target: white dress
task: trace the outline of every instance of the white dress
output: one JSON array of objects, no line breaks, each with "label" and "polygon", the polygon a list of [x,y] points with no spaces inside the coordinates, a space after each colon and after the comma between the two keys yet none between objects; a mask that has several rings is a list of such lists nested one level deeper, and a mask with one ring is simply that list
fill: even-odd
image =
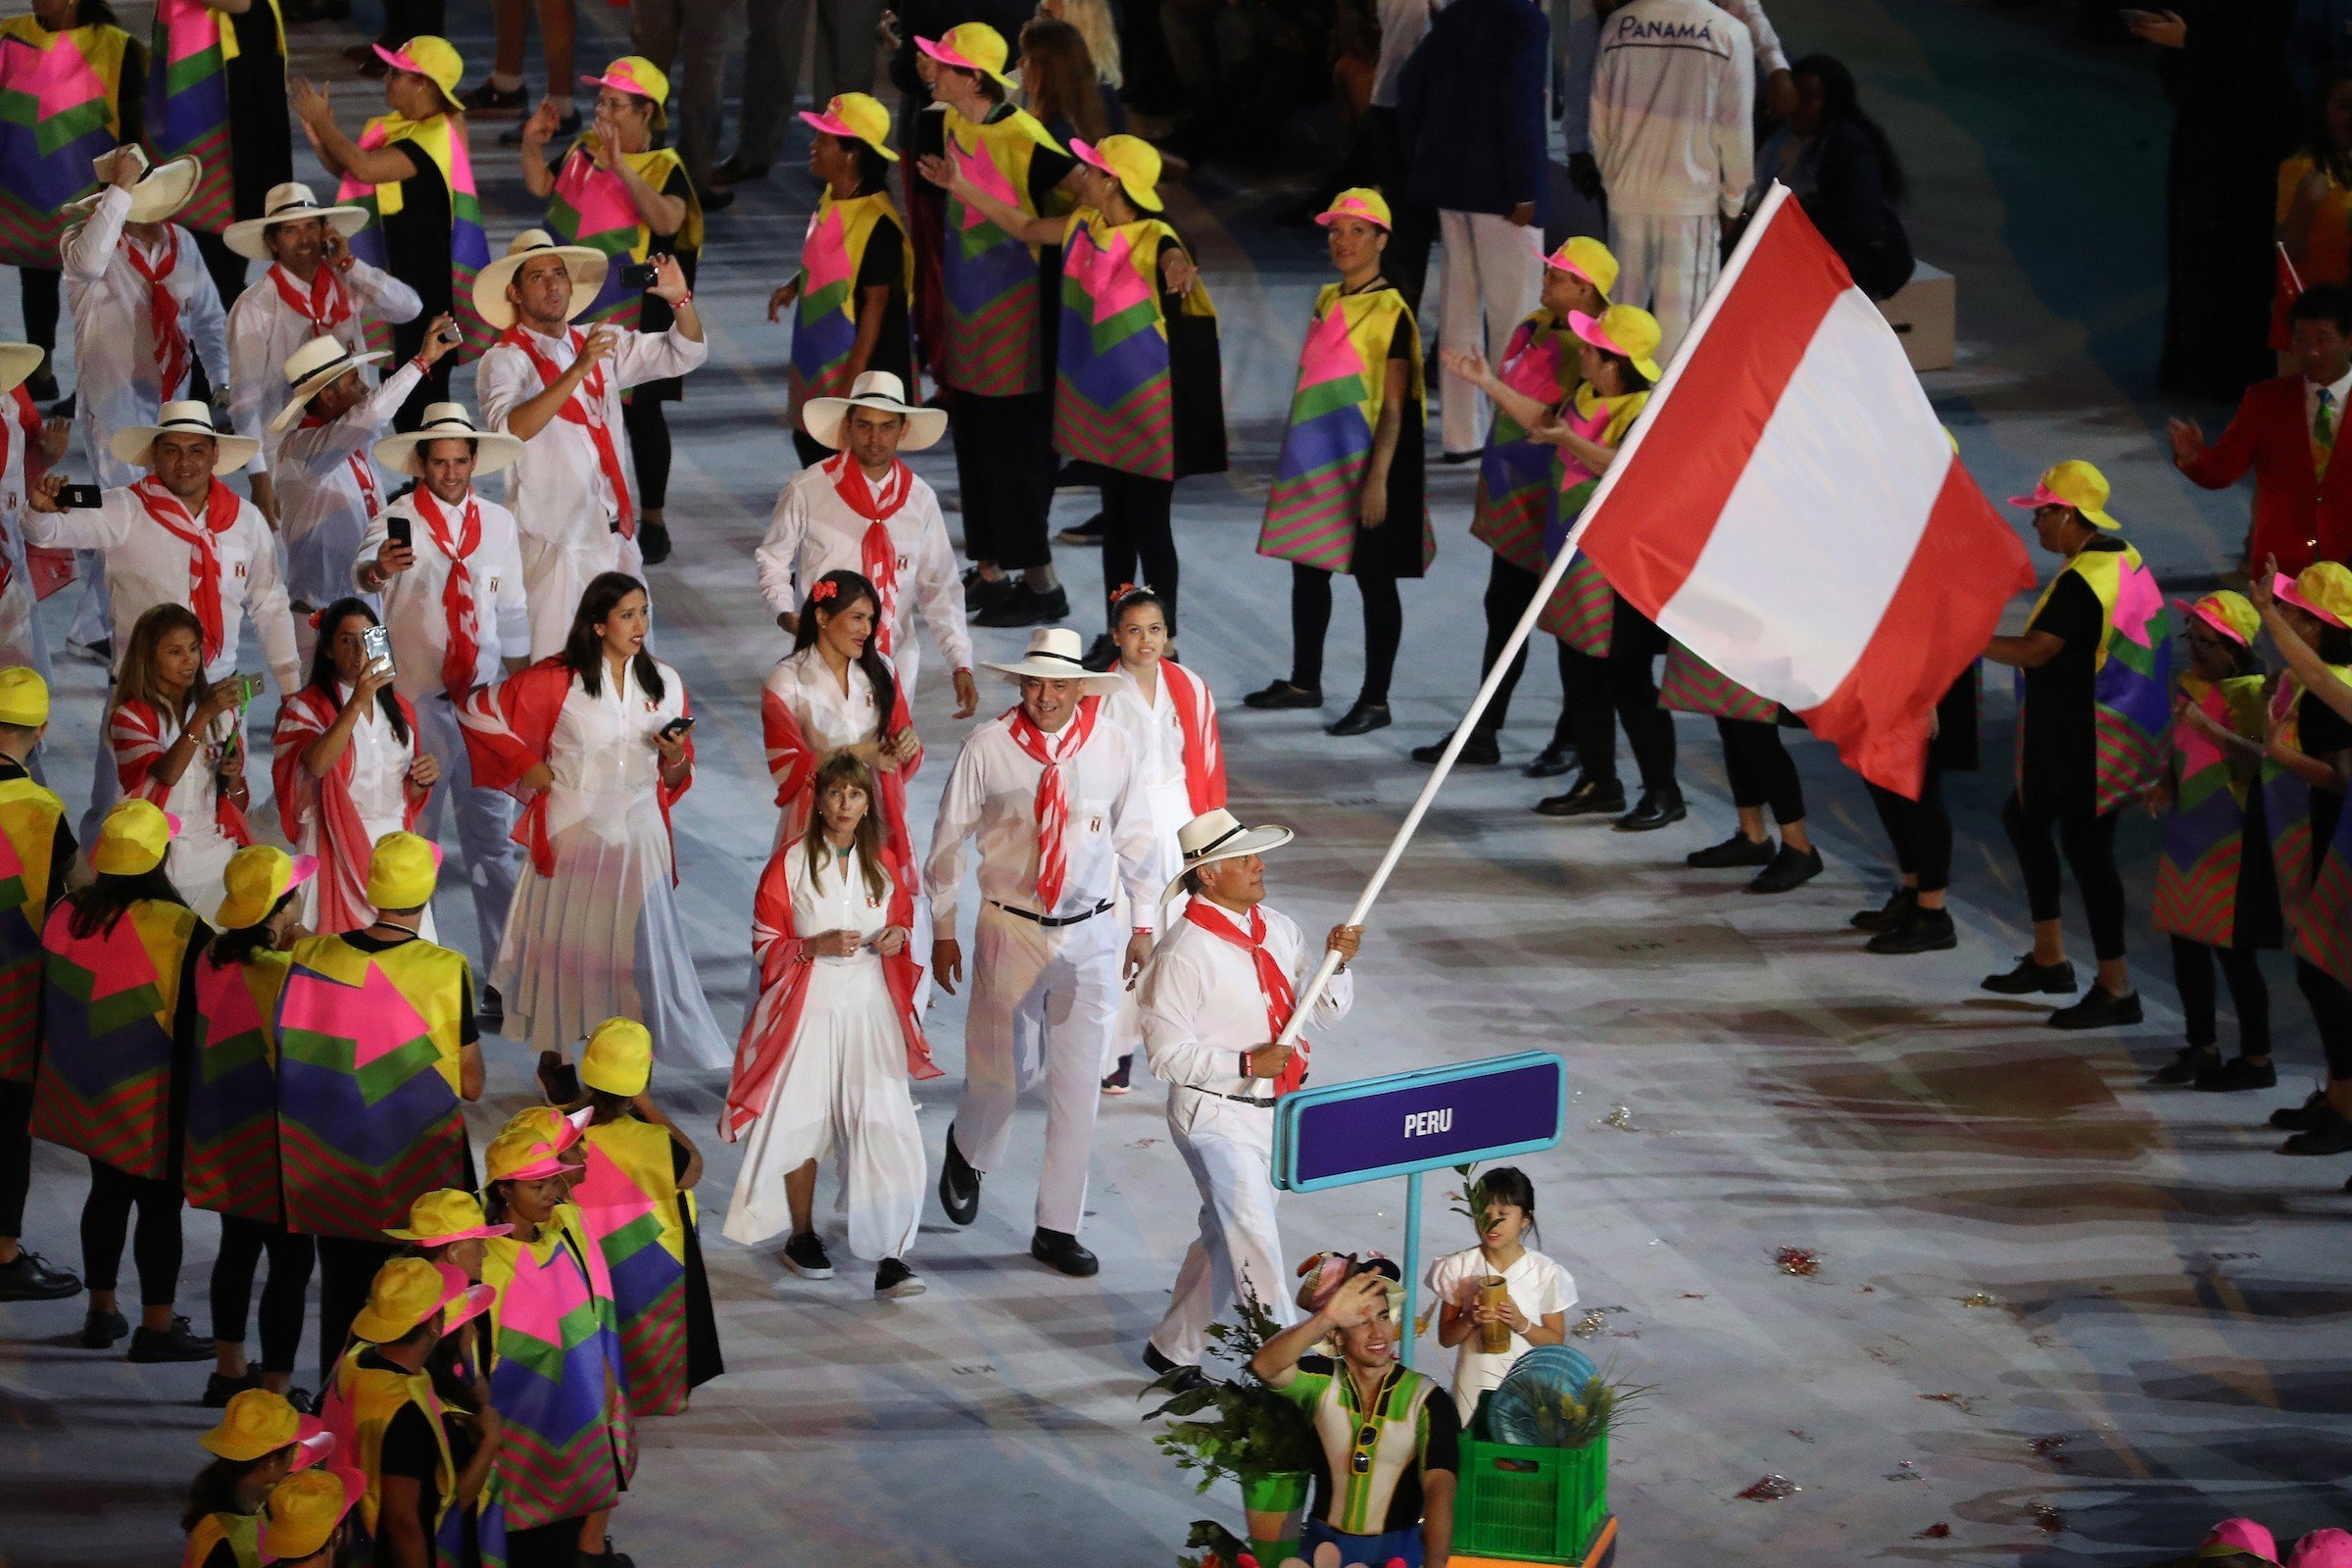
[{"label": "white dress", "polygon": [[[749,1246],[788,1231],[791,1222],[783,1180],[805,1162],[840,1152],[841,1184],[838,1206],[847,1210],[849,1248],[860,1258],[906,1257],[914,1244],[926,1188],[926,1167],[907,1072],[906,1039],[876,953],[864,947],[848,958],[812,958],[798,1028],[761,1115],[745,1138],[744,1156],[723,1231],[729,1239]],[[890,898],[869,895],[858,854],[812,879],[806,855],[796,850],[786,860],[794,931],[806,937],[848,928],[867,938],[887,927]]]},{"label": "white dress", "polygon": [[[165,863],[167,875],[190,907],[210,923],[225,894],[222,879],[227,864],[239,846],[220,831],[218,819],[217,772],[236,721],[233,710],[217,716],[160,807],[178,820],[179,827],[172,839]],[[168,711],[159,711],[161,752],[168,753],[182,733],[180,717]],[[258,770],[248,755],[246,775],[251,779]]]},{"label": "white dress", "polygon": [[[1182,871],[1182,853],[1177,834],[1193,815],[1186,778],[1183,726],[1163,672],[1155,680],[1152,696],[1147,700],[1141,683],[1121,664],[1113,667],[1121,682],[1104,700],[1102,712],[1128,736],[1150,815],[1153,841],[1159,856],[1158,885],[1164,886]],[[1139,1051],[1143,1039],[1138,989],[1122,989],[1104,1071]],[[1185,901],[1171,900],[1166,911],[1155,911],[1154,930],[1165,932],[1170,918]]]},{"label": "white dress", "polygon": [[[406,814],[406,779],[416,753],[416,736],[404,744],[395,733],[378,701],[370,704],[354,725],[345,750],[352,763],[348,786],[370,846],[387,834],[404,829]],[[320,855],[318,815],[315,810],[302,817],[296,852],[314,856]],[[318,882],[316,878],[306,882],[299,896],[300,921],[306,928],[317,929]],[[417,929],[426,942],[438,941],[429,905]],[[350,702],[351,687],[338,682],[335,693],[338,706]]]},{"label": "white dress", "polygon": [[659,756],[653,736],[685,710],[685,687],[674,667],[658,664],[665,692],[658,702],[639,684],[632,660],[618,684],[606,675],[600,695],[590,696],[575,676],[559,714],[545,760],[553,776],[547,803],[547,829],[555,857],[552,876],[523,867],[491,978],[505,1004],[508,1037],[539,1050],[567,1051],[610,1016],[635,1018],[650,1030],[657,1057],[667,1066],[709,1070],[726,1069],[733,1054],[710,1013],[677,911],[672,881],[672,853],[659,799]]},{"label": "white dress", "polygon": [[[1563,1266],[1534,1249],[1523,1249],[1522,1256],[1502,1273],[1511,1301],[1534,1323],[1554,1312],[1564,1312],[1578,1300],[1573,1277]],[[1513,1332],[1507,1351],[1492,1355],[1480,1349],[1480,1336],[1476,1326],[1457,1347],[1452,1392],[1462,1422],[1467,1428],[1482,1394],[1499,1386],[1507,1371],[1533,1347],[1525,1337]],[[1479,1289],[1492,1270],[1481,1250],[1475,1247],[1437,1259],[1425,1277],[1434,1299],[1465,1309],[1474,1303]]]}]

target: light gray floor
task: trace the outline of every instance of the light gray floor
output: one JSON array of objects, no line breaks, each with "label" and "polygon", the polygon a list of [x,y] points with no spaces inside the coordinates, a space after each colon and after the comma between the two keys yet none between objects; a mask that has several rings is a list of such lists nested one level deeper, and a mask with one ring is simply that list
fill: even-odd
[{"label": "light gray floor", "polygon": [[[2153,938],[2141,944],[2150,1022],[2126,1036],[2054,1036],[2034,1008],[1975,991],[2025,943],[2017,882],[1992,815],[2006,768],[2007,701],[1987,711],[1987,771],[1957,782],[1959,953],[1910,961],[1863,957],[1843,919],[1883,896],[1887,872],[1866,799],[1821,746],[1799,750],[1831,873],[1794,897],[1761,901],[1679,861],[1729,824],[1711,731],[1683,726],[1691,823],[1645,839],[1530,815],[1539,787],[1508,770],[1463,774],[1448,788],[1372,922],[1352,1019],[1318,1054],[1324,1080],[1543,1047],[1567,1055],[1575,1091],[1568,1141],[1535,1160],[1545,1240],[1607,1325],[1585,1348],[1657,1394],[1615,1449],[1626,1562],[2148,1562],[2191,1546],[2212,1518],[2249,1511],[2290,1535],[2345,1516],[2343,1162],[2279,1160],[2260,1115],[2300,1092],[2317,1053],[2281,963],[2275,1004],[2293,1082],[2274,1096],[2206,1098],[2140,1087],[2178,1039]],[[816,1286],[707,1231],[729,1371],[681,1418],[654,1423],[615,1538],[645,1565],[1165,1563],[1195,1516],[1239,1523],[1234,1496],[1196,1497],[1147,1443],[1136,1356],[1192,1230],[1195,1200],[1150,1087],[1103,1106],[1087,1239],[1104,1259],[1100,1279],[1066,1282],[1023,1256],[1041,1113],[1031,1107],[969,1233],[932,1213],[915,1258],[931,1294],[881,1306],[858,1269]],[[2160,285],[2161,116],[2141,59],[2065,48],[2032,14],[1937,0],[1785,0],[1774,11],[1789,46],[1847,55],[1913,163],[1920,253],[1961,275],[1963,366],[1929,382],[1996,499],[2063,455],[2105,464],[2136,539],[2177,581],[2213,574],[2242,525],[2243,500],[2193,494],[2163,466],[2145,383]],[[1182,487],[1186,658],[1224,697],[1236,809],[1299,829],[1270,874],[1276,903],[1314,928],[1341,914],[1423,777],[1404,751],[1442,732],[1474,683],[1485,554],[1463,537],[1471,474],[1437,470],[1438,566],[1410,589],[1396,728],[1359,742],[1327,741],[1307,716],[1247,714],[1237,700],[1287,662],[1286,569],[1250,554],[1256,514],[1319,257],[1307,236],[1263,221],[1289,187],[1204,178],[1171,208],[1202,252],[1222,314],[1236,472]],[[770,836],[755,694],[779,646],[751,584],[750,552],[792,458],[778,430],[787,337],[761,311],[797,245],[808,192],[783,173],[715,225],[700,290],[717,349],[677,415],[676,559],[656,573],[659,642],[696,695],[703,770],[677,817],[686,918],[716,1011],[731,1026],[746,1001],[748,898]],[[195,1448],[202,1368],[137,1368],[69,1347],[78,1304],[0,1307],[0,1553],[28,1565],[160,1560]],[[1398,1183],[1288,1201],[1289,1249],[1401,1247]],[[86,779],[99,672],[64,663],[52,767],[75,800]],[[40,1150],[29,1240],[71,1262],[79,1162]],[[954,1102],[962,1004],[942,997],[929,1021],[948,1078],[918,1092],[933,1158]],[[475,135],[495,244],[527,214],[489,125]],[[957,734],[934,686],[915,705],[933,759],[914,794],[924,823]],[[1522,687],[1509,760],[1540,745],[1557,692],[1544,655]],[[1342,586],[1332,642],[1335,704],[1352,688],[1360,640],[1351,591]],[[182,1305],[203,1329],[213,1224],[191,1216]],[[522,1054],[495,1047],[484,1131],[525,1100]],[[656,1081],[692,1128],[711,1125],[713,1086]],[[1433,1191],[1425,1244],[1433,1255],[1468,1240]],[[709,1204],[723,1205],[735,1155],[707,1138]],[[1067,552],[1063,567],[1081,607],[1095,602],[1092,553]],[[1803,1489],[1780,1503],[1734,1496],[1769,1471]],[[1782,1246],[1818,1250],[1817,1277],[1776,1271]],[[2152,827],[2132,823],[2126,845],[2142,883]],[[442,908],[449,941],[471,939],[459,899]],[[1009,655],[1020,635],[982,633],[983,658]],[[944,452],[916,466],[952,493]]]}]

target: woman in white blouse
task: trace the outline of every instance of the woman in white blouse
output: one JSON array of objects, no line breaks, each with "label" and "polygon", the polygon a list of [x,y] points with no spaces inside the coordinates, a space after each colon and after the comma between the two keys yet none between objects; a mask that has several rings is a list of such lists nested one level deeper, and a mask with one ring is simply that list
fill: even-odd
[{"label": "woman in white blouse", "polygon": [[777,784],[777,845],[805,830],[813,809],[812,780],[820,759],[847,750],[873,770],[884,799],[876,803],[885,830],[885,848],[913,863],[904,817],[905,785],[920,765],[921,752],[892,662],[880,652],[875,635],[880,596],[865,576],[846,569],[828,572],[812,584],[798,619],[794,650],[777,662],[763,685],[762,722],[769,771]]},{"label": "woman in white blouse", "polygon": [[[302,889],[300,923],[327,934],[364,929],[377,916],[365,895],[368,859],[377,839],[390,832],[412,830],[441,769],[435,757],[417,752],[416,713],[393,688],[394,668],[389,659],[370,660],[365,634],[380,622],[366,601],[348,596],[321,610],[308,681],[280,707],[273,733],[272,778],[282,831],[298,852],[318,858],[318,871]],[[418,932],[426,941],[437,939],[428,908]]]},{"label": "woman in white blouse", "polygon": [[135,623],[122,656],[108,723],[108,738],[122,797],[147,799],[179,821],[163,868],[190,906],[209,919],[222,897],[221,875],[235,851],[252,841],[243,808],[247,802],[244,748],[239,728],[241,691],[235,676],[215,685],[206,678],[202,627],[191,610],[164,603],[147,610]]}]

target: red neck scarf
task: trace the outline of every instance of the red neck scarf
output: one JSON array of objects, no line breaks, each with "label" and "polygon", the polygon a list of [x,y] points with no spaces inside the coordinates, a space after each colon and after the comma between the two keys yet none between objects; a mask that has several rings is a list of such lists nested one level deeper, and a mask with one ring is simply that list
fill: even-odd
[{"label": "red neck scarf", "polygon": [[1040,914],[1053,915],[1067,881],[1067,833],[1070,806],[1064,766],[1075,759],[1091,735],[1101,704],[1093,699],[1082,699],[1078,710],[1057,735],[1049,735],[1037,726],[1024,708],[1017,706],[1005,715],[1009,734],[1021,751],[1042,766],[1035,798],[1035,820],[1038,839],[1038,866],[1035,887]]},{"label": "red neck scarf", "polygon": [[[1252,959],[1259,988],[1267,1004],[1268,1041],[1278,1040],[1289,1023],[1295,1007],[1295,995],[1291,981],[1265,948],[1266,923],[1262,911],[1254,906],[1250,910],[1247,931],[1237,924],[1232,913],[1201,896],[1187,901],[1183,918],[1222,941],[1247,951]],[[1293,1041],[1294,1053],[1275,1081],[1275,1094],[1279,1097],[1299,1088],[1306,1073],[1309,1044],[1302,1035]]]},{"label": "red neck scarf", "polygon": [[164,251],[160,260],[151,262],[139,244],[125,236],[122,246],[123,256],[149,286],[149,312],[162,399],[169,402],[186,379],[191,363],[189,340],[181,324],[179,305],[167,284],[177,264],[178,250],[177,230],[167,225]]},{"label": "red neck scarf", "polygon": [[891,486],[888,502],[877,502],[862,466],[846,450],[826,465],[839,498],[851,512],[868,523],[860,540],[860,570],[874,586],[880,599],[875,631],[878,649],[887,658],[893,654],[893,631],[900,597],[895,548],[886,521],[905,506],[911,488],[911,474],[903,463],[894,461],[889,480]]},{"label": "red neck scarf", "polygon": [[458,531],[454,538],[441,505],[429,489],[420,483],[412,493],[414,509],[450,564],[441,594],[448,631],[442,663],[443,688],[454,699],[463,697],[475,684],[480,647],[474,635],[475,608],[468,559],[482,539],[477,497],[468,489]]},{"label": "red neck scarf", "polygon": [[240,511],[239,498],[216,478],[211,481],[203,518],[195,518],[182,502],[159,479],[150,474],[131,487],[150,518],[189,546],[189,605],[202,626],[202,657],[208,666],[218,658],[224,644],[223,608],[217,537],[234,525]]},{"label": "red neck scarf", "polygon": [[353,316],[348,297],[336,268],[321,261],[317,268],[307,289],[280,265],[273,264],[268,274],[277,293],[290,310],[310,323],[316,335],[326,335]]},{"label": "red neck scarf", "polygon": [[[614,437],[604,416],[605,368],[600,365],[583,379],[572,397],[566,399],[557,417],[587,429],[597,454],[598,462],[614,495],[620,534],[631,541],[637,536],[635,511]],[[564,373],[539,349],[534,335],[518,323],[505,331],[499,342],[519,348],[538,371],[544,388],[552,386]],[[575,359],[586,339],[583,333],[570,328],[568,338]]]},{"label": "red neck scarf", "polygon": [[[368,448],[364,445],[347,456],[347,461],[368,516],[371,518],[381,508],[379,488]],[[320,428],[335,421],[326,416],[307,411],[301,424],[306,428]]]}]

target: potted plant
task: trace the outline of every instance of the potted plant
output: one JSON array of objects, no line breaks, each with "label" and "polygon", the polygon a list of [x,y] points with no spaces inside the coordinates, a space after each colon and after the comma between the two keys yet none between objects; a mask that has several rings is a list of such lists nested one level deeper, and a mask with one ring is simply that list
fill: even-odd
[{"label": "potted plant", "polygon": [[1204,1492],[1219,1479],[1230,1478],[1241,1487],[1250,1542],[1259,1562],[1278,1562],[1296,1553],[1317,1444],[1307,1414],[1249,1370],[1252,1357],[1281,1328],[1264,1304],[1245,1289],[1237,1310],[1238,1323],[1217,1323],[1208,1330],[1214,1353],[1238,1363],[1232,1375],[1219,1376],[1202,1369],[1179,1367],[1160,1377],[1145,1392],[1168,1396],[1147,1418],[1170,1418],[1170,1424],[1152,1442],[1181,1468],[1200,1472],[1197,1491]]}]

